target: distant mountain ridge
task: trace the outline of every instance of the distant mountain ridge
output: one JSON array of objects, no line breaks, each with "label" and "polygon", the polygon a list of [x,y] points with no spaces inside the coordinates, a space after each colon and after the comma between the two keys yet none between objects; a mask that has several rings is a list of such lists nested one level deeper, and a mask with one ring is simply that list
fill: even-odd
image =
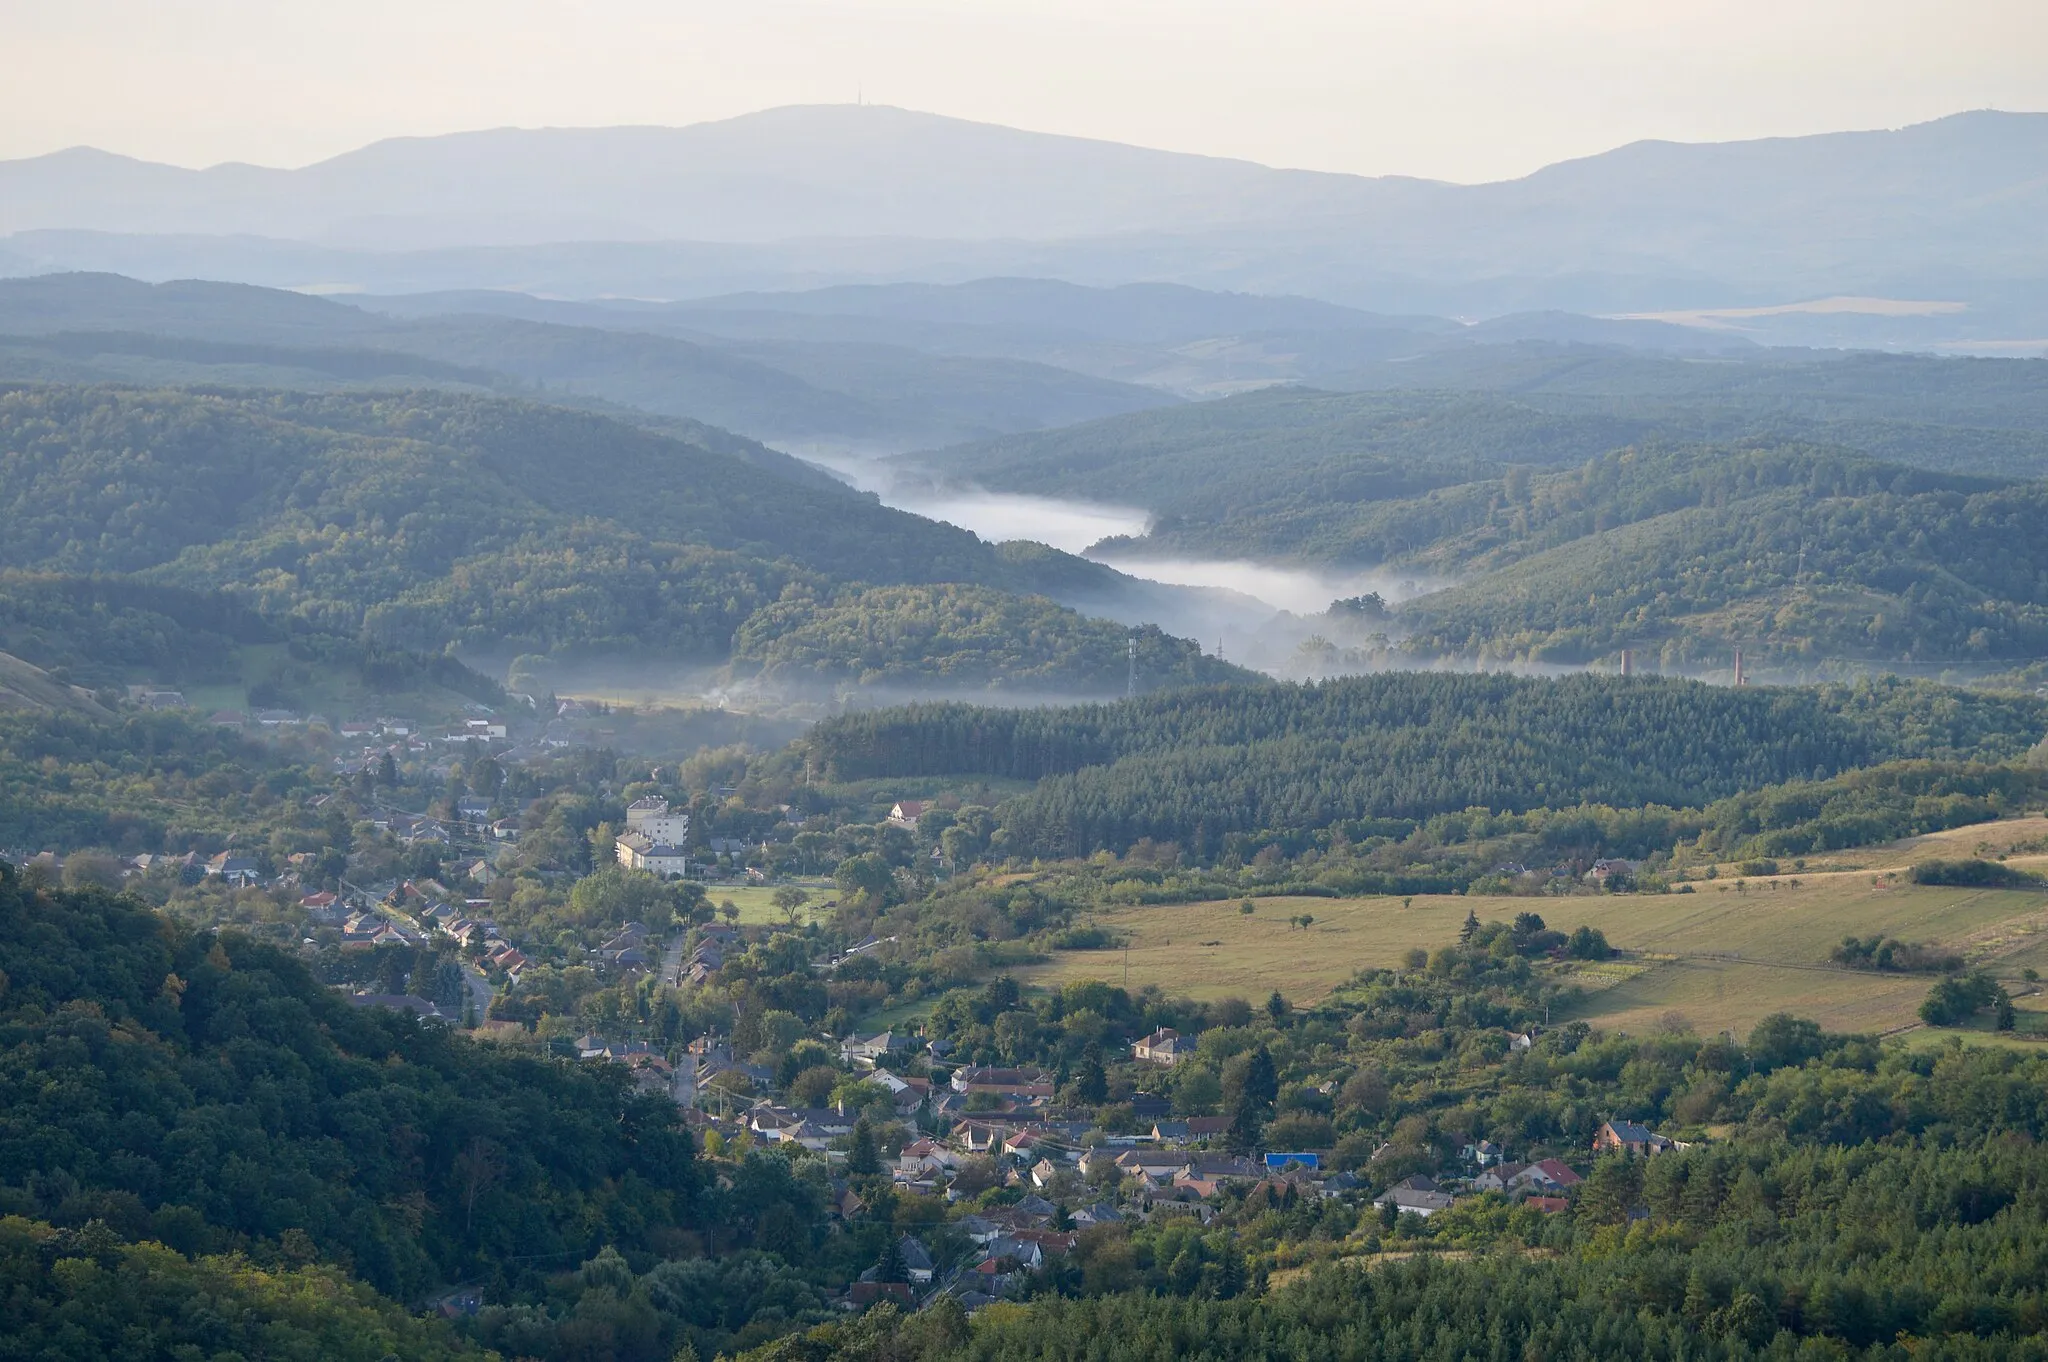
[{"label": "distant mountain ridge", "polygon": [[1711,144],[1638,142],[1496,184],[1468,185],[1287,170],[868,106],[805,106],[680,128],[498,130],[386,141],[295,171],[229,165],[196,172],[78,149],[0,166],[0,269],[98,268],[148,275],[199,274],[287,284],[334,282],[386,293],[481,286],[571,296],[687,297],[827,284],[1034,275],[1102,285],[1164,280],[1267,294],[1292,293],[1390,311],[1482,315],[1553,308],[1592,312],[1773,304],[1839,293],[1964,301],[1973,311],[1948,334],[2048,335],[2048,256],[2038,226],[2048,215],[2048,114],[1975,111],[1899,129]]}]

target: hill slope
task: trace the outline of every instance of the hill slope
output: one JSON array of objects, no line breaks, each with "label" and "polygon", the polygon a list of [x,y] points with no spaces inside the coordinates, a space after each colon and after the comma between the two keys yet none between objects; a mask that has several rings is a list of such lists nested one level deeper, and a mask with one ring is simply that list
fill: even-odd
[{"label": "hill slope", "polygon": [[[0,569],[137,577],[162,586],[221,591],[269,616],[375,643],[435,652],[452,645],[503,660],[518,652],[606,649],[718,662],[728,656],[737,630],[793,587],[828,596],[844,585],[972,584],[972,633],[999,635],[1022,616],[1075,642],[1059,667],[1008,636],[1002,667],[978,661],[975,684],[1002,686],[1009,667],[1053,687],[1092,684],[1122,666],[1122,630],[1083,619],[1055,599],[1146,607],[1164,591],[1039,545],[990,546],[966,531],[893,510],[840,484],[798,482],[703,444],[560,408],[449,394],[244,394],[45,388],[0,391],[0,507],[12,530],[0,547]],[[966,636],[897,635],[886,665],[905,675],[946,676],[945,650]],[[1189,649],[1200,679],[1237,674]],[[777,632],[766,622],[748,634],[757,646]]]},{"label": "hill slope", "polygon": [[1904,757],[2011,758],[2048,732],[2048,703],[1889,683],[1862,688],[1736,689],[1653,679],[1569,678],[1561,681],[1402,673],[1296,686],[1186,691],[1129,705],[1013,711],[930,705],[856,714],[821,722],[801,743],[839,779],[944,775],[995,775],[1039,782],[1000,810],[1011,854],[1067,856],[1128,848],[1142,837],[1179,843],[1200,860],[1215,856],[1230,839],[1364,820],[1346,831],[1355,842],[1377,834],[1371,819],[1418,819],[1477,806],[1502,811],[1579,804],[1696,806],[1734,793]]}]

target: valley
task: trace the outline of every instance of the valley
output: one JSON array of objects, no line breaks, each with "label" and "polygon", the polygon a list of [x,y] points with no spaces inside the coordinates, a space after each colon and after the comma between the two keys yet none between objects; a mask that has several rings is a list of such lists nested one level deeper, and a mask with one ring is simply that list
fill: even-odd
[{"label": "valley", "polygon": [[[389,138],[295,167],[161,164],[83,147],[0,162],[0,1359],[470,1359],[474,1362],[1145,1362],[1323,1357],[1795,1362],[2040,1359],[2048,1336],[2048,353],[2041,235],[2048,115],[1978,111],[1876,132],[1620,145],[1486,183],[1286,168],[870,105],[860,97],[674,126],[504,128]],[[760,78],[736,47],[666,51],[659,35],[765,17],[678,10],[604,59],[622,89],[645,59],[677,99]],[[453,95],[480,69],[514,95],[524,68],[483,59],[528,14],[494,11],[450,54],[432,6],[402,36]],[[1230,13],[1178,17],[1120,77],[1142,102]],[[1084,86],[1023,41],[1052,11],[1010,15],[1017,63],[1079,110]],[[1314,89],[1210,81],[1203,105],[1294,107]],[[1767,56],[1800,25],[1780,15],[1740,43]],[[357,77],[303,86],[313,120]],[[969,12],[913,15],[940,46]]]}]

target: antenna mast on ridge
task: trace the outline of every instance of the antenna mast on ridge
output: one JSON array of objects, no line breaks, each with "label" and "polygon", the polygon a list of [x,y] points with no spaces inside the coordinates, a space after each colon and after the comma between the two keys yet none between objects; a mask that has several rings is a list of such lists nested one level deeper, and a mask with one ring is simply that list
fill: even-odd
[{"label": "antenna mast on ridge", "polygon": [[1137,691],[1137,639],[1135,633],[1129,637],[1127,643],[1128,663],[1127,698],[1135,698]]}]

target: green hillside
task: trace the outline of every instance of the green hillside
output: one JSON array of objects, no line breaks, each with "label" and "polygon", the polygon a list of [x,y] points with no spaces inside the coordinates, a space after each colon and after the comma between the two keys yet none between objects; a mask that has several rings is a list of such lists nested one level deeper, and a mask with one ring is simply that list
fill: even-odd
[{"label": "green hillside", "polygon": [[[430,653],[457,646],[493,656],[598,649],[722,661],[742,625],[793,586],[828,595],[842,585],[972,584],[989,628],[1048,629],[1065,640],[1058,663],[1037,653],[1029,635],[971,644],[950,635],[904,640],[883,671],[942,679],[959,668],[916,647],[970,646],[977,685],[1005,684],[1003,667],[1066,684],[1124,672],[1122,632],[1041,599],[1026,605],[1003,592],[1111,600],[1128,580],[1090,562],[1032,545],[990,546],[963,530],[910,516],[828,480],[782,478],[771,450],[738,458],[730,434],[705,443],[562,408],[433,391],[395,395],[246,393],[27,388],[0,393],[0,507],[12,531],[0,545],[0,568],[67,579],[119,577],[147,585],[80,602],[74,588],[14,577],[0,593],[0,637],[25,640],[34,660],[171,675],[219,646],[309,631]],[[795,620],[767,616],[746,635],[757,649]],[[190,594],[224,591],[232,598],[207,605]]]},{"label": "green hillside", "polygon": [[[2036,533],[2048,485],[1956,470],[1978,461],[2048,467],[2018,446],[2048,443],[2043,431],[1790,416],[1791,397],[1759,379],[1756,409],[1656,413],[1634,400],[1569,411],[1488,395],[1271,393],[942,451],[941,464],[999,487],[1149,505],[1160,513],[1147,536],[1103,542],[1119,556],[1250,558],[1457,583],[1381,616],[1332,618],[1321,628],[1346,666],[1403,654],[1584,664],[1630,649],[1667,667],[1693,667],[1742,645],[1759,661],[1806,667],[1821,659],[1986,666],[2048,656],[2048,566]],[[2030,421],[2032,397],[2012,384],[2039,376],[2029,365],[1893,364],[1886,357],[1766,370],[1831,376],[1842,406],[1954,415],[1981,393],[1991,418]],[[1883,450],[1883,460],[1857,451],[1854,440]],[[1899,379],[1904,393],[1886,394],[1885,376]],[[1629,373],[1636,361],[1596,361]]]},{"label": "green hillside", "polygon": [[2048,732],[2048,703],[1896,683],[1851,688],[1735,689],[1645,678],[1623,681],[1582,675],[1551,683],[1492,675],[1396,673],[1300,686],[1208,689],[1113,706],[1007,711],[944,704],[854,714],[821,722],[804,741],[808,754],[839,780],[929,776],[999,776],[1040,782],[1001,809],[1008,854],[1067,856],[1126,849],[1143,837],[1174,842],[1206,860],[1232,839],[1374,819],[1420,819],[1470,808],[1516,810],[1584,804],[1697,806],[1747,790],[1905,758],[2006,760],[2021,754]]},{"label": "green hillside", "polygon": [[1580,472],[1531,485],[1558,499],[1548,514],[1532,507],[1490,504],[1487,524],[1431,545],[1428,555],[1466,578],[1459,586],[1411,601],[1397,613],[1408,650],[1584,662],[1630,647],[1669,666],[1686,667],[1742,643],[1756,654],[1789,662],[1825,657],[1980,663],[2037,658],[2048,652],[2048,546],[2035,528],[2048,521],[2048,483],[1988,484],[1778,450],[1641,459],[1668,466],[1658,497],[1633,501],[1628,454],[1595,461]]},{"label": "green hillside", "polygon": [[1203,654],[1195,641],[1170,637],[1152,626],[1135,632],[1109,621],[1086,618],[1042,596],[1025,596],[968,585],[855,587],[824,595],[801,585],[786,589],[781,598],[752,615],[735,636],[733,671],[783,683],[851,681],[874,686],[919,686],[1072,695],[1112,695],[1122,692],[1130,675],[1127,640],[1138,641],[1136,667],[1146,690],[1260,677]]}]

